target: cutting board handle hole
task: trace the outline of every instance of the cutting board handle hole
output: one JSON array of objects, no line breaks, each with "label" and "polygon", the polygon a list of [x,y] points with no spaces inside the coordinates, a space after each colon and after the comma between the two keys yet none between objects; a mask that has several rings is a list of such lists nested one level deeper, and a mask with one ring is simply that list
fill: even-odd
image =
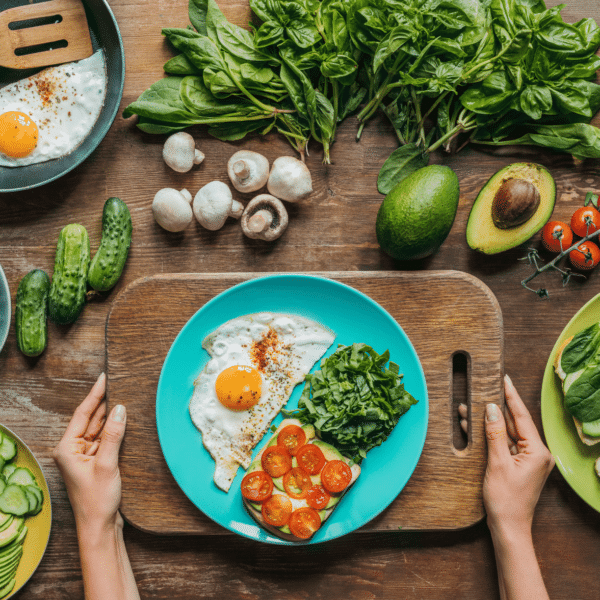
[{"label": "cutting board handle hole", "polygon": [[61,23],[63,21],[63,17],[58,14],[53,15],[18,21],[14,21],[9,24],[9,29],[13,31],[23,29]]},{"label": "cutting board handle hole", "polygon": [[[453,443],[456,450],[460,451],[466,449],[469,443],[471,427],[471,404],[469,394],[469,386],[470,356],[467,352],[461,351],[457,351],[452,356],[452,396],[450,405],[451,412]],[[469,422],[468,435],[463,432],[458,415],[458,408],[461,403],[467,405]]]}]

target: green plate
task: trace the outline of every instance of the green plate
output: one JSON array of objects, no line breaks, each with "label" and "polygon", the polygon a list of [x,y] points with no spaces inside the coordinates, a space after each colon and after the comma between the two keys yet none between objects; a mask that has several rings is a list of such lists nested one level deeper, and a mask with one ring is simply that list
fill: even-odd
[{"label": "green plate", "polygon": [[564,408],[562,388],[559,377],[555,374],[553,365],[557,352],[564,340],[596,322],[600,321],[600,293],[583,306],[568,323],[557,340],[548,360],[543,379],[541,398],[541,412],[543,428],[548,446],[556,461],[556,465],[572,489],[593,508],[600,512],[600,480],[595,473],[594,463],[600,454],[600,444],[588,447],[579,438],[572,418]]},{"label": "green plate", "polygon": [[0,431],[7,434],[17,442],[17,455],[13,463],[20,467],[27,467],[33,474],[44,495],[43,509],[37,515],[26,517],[25,521],[28,531],[23,546],[23,553],[15,576],[16,583],[12,591],[1,600],[9,600],[25,585],[40,563],[45,552],[50,535],[52,516],[51,502],[50,495],[46,480],[39,464],[31,451],[19,436],[8,428],[0,424]]}]

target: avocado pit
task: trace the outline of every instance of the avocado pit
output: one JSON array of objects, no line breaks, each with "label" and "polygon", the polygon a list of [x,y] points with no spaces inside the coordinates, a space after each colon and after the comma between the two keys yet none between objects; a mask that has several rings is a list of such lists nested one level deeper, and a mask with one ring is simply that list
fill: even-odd
[{"label": "avocado pit", "polygon": [[535,213],[540,203],[540,193],[536,186],[529,181],[517,178],[510,178],[505,180],[499,188],[494,197],[491,208],[493,222],[496,227],[500,229],[510,229],[518,226],[528,221]]}]

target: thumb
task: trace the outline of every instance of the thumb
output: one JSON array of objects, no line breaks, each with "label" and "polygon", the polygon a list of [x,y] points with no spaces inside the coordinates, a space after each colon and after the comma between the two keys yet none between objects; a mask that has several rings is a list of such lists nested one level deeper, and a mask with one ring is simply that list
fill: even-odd
[{"label": "thumb", "polygon": [[485,429],[488,446],[488,463],[491,464],[504,462],[512,457],[508,448],[506,424],[502,412],[496,404],[490,403],[486,405],[485,422]]},{"label": "thumb", "polygon": [[116,468],[118,465],[118,459],[120,447],[124,436],[126,424],[126,410],[124,405],[117,405],[112,410],[104,426],[100,446],[97,453],[98,462],[111,468]]}]

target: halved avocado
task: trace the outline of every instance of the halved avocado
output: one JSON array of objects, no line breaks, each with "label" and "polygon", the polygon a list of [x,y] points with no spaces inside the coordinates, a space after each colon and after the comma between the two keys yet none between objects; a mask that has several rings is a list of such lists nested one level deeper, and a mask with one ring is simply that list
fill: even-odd
[{"label": "halved avocado", "polygon": [[[467,243],[473,249],[486,254],[496,254],[517,246],[526,241],[542,228],[549,219],[554,207],[556,196],[555,183],[549,171],[542,166],[534,163],[514,163],[502,169],[492,176],[480,191],[474,203],[467,223],[466,234]],[[512,227],[498,228],[494,221],[492,206],[499,190],[512,180],[521,180],[532,184],[539,193],[539,203],[533,214],[525,221]]]}]

